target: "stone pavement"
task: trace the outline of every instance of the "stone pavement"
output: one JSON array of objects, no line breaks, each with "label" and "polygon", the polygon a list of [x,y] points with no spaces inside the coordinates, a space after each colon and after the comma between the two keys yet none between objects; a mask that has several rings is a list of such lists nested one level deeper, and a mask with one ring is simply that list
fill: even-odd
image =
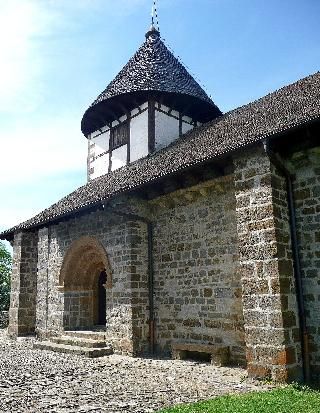
[{"label": "stone pavement", "polygon": [[138,413],[154,412],[162,408],[176,404],[196,401],[227,393],[238,393],[267,388],[267,386],[246,379],[246,371],[240,368],[216,368],[207,363],[174,360],[133,358],[117,355],[108,356],[98,359],[90,359],[74,355],[68,355],[32,349],[32,339],[21,338],[16,341],[8,340],[4,330],[0,330],[0,412],[28,412],[32,413],[43,412],[49,413],[56,412],[108,412],[116,413],[121,412]]}]

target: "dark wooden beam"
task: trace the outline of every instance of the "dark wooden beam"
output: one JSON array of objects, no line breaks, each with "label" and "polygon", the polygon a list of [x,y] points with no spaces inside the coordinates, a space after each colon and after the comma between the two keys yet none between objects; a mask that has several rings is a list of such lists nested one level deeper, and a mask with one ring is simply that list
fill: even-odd
[{"label": "dark wooden beam", "polygon": [[270,142],[270,146],[274,152],[278,152],[281,156],[285,157],[289,157],[295,152],[303,151],[315,147],[319,146],[320,124],[320,120],[312,122],[307,125],[301,126],[293,130],[281,135],[281,138],[274,137]]},{"label": "dark wooden beam", "polygon": [[182,188],[183,182],[180,177],[176,176],[175,177],[171,177],[165,180],[163,184],[163,193],[165,194],[176,191],[177,190]]},{"label": "dark wooden beam", "polygon": [[182,135],[182,115],[179,111],[179,137],[183,136]]},{"label": "dark wooden beam", "polygon": [[[116,105],[123,114],[127,114],[129,111],[129,113],[131,112],[128,107],[125,106],[122,102],[118,101],[114,101],[113,105],[114,104],[116,104]],[[122,116],[121,114],[120,118]]]},{"label": "dark wooden beam", "polygon": [[133,97],[132,96],[132,101],[136,109],[137,107],[139,111],[140,114],[142,112],[140,108],[140,107],[142,103],[140,103]]},{"label": "dark wooden beam", "polygon": [[[109,108],[107,110],[104,106],[104,108],[96,108],[94,114],[95,112],[95,118],[101,123],[102,123],[102,126],[106,125],[109,121],[110,117],[110,114],[113,119],[114,120],[118,120],[118,116],[114,111]],[[100,128],[101,126],[101,125],[99,126]]]},{"label": "dark wooden beam", "polygon": [[158,182],[157,183],[151,184],[146,188],[144,192],[146,199],[152,199],[156,198],[164,194],[162,183]]}]

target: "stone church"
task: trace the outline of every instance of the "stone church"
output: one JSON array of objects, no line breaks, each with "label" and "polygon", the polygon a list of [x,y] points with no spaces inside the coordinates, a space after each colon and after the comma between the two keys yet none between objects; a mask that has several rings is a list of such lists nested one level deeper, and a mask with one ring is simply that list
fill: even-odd
[{"label": "stone church", "polygon": [[320,72],[316,73],[244,106],[224,114],[165,45],[157,29],[152,25],[141,47],[83,115],[81,129],[88,141],[87,183],[31,219],[3,232],[0,236],[13,244],[13,264],[9,333],[13,337],[36,334],[38,348],[92,350],[92,356],[102,350],[132,355],[156,354],[183,357],[209,356],[217,364],[245,365],[251,377],[270,377],[279,381],[320,376]]}]

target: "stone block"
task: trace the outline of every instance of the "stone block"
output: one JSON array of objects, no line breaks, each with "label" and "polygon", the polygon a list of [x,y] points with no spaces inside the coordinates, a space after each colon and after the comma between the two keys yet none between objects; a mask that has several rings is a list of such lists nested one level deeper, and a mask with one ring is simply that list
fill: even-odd
[{"label": "stone block", "polygon": [[243,294],[251,296],[252,295],[268,294],[269,292],[269,287],[268,280],[261,279],[243,278],[242,281]]},{"label": "stone block", "polygon": [[205,353],[210,355],[211,359],[211,364],[218,366],[223,366],[228,364],[230,360],[230,349],[226,346],[216,345],[218,344],[212,345],[207,345],[192,343],[173,343],[171,347],[172,349],[172,354],[173,358],[181,360],[186,358],[188,355],[188,353]]},{"label": "stone block", "polygon": [[247,367],[248,376],[251,378],[257,378],[262,379],[262,378],[266,379],[271,378],[271,366],[259,365],[260,364],[249,363]]},{"label": "stone block", "polygon": [[244,313],[244,317],[245,323],[247,326],[258,327],[267,327],[269,324],[269,314],[265,312],[259,310],[255,310],[253,309],[251,310],[245,310]]}]

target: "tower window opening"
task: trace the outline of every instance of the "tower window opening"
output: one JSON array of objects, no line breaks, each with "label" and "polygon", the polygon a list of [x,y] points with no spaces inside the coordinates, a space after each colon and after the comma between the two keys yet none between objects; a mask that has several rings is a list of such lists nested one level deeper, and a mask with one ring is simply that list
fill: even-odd
[{"label": "tower window opening", "polygon": [[128,124],[129,123],[125,122],[115,127],[111,130],[110,141],[110,150],[113,150],[128,143],[129,137],[129,131]]}]

